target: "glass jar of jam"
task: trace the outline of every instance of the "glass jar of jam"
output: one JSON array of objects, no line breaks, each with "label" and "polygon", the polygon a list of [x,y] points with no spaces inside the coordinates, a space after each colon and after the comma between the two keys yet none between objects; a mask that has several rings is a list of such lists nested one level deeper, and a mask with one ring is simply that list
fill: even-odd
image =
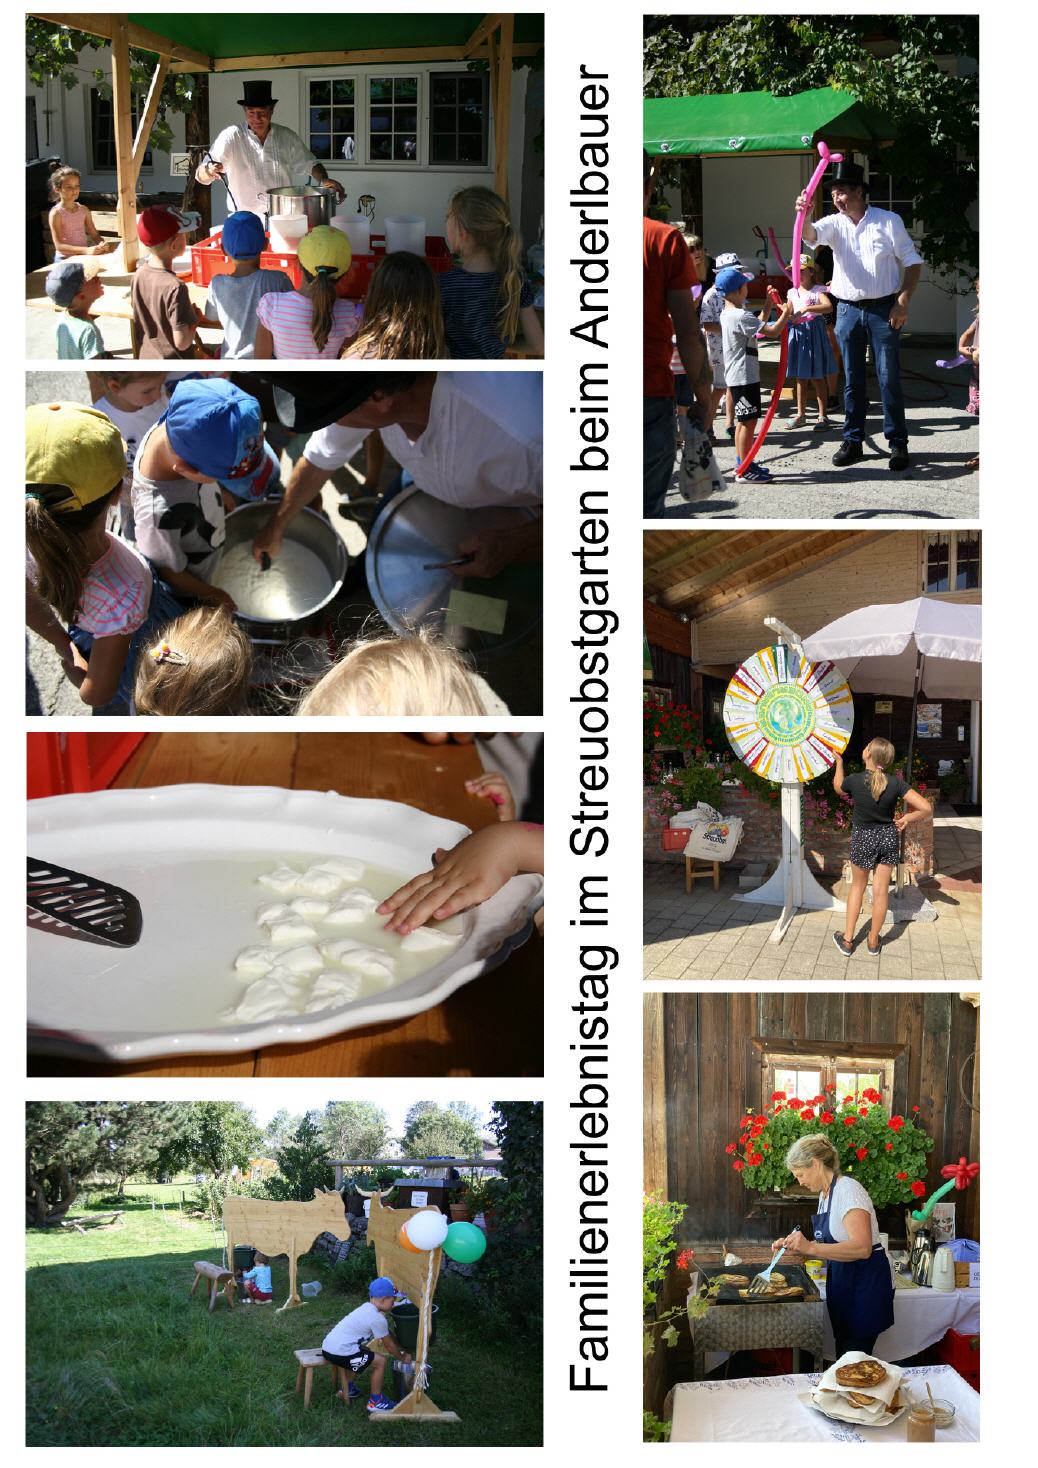
[{"label": "glass jar of jam", "polygon": [[928,1407],[919,1405],[912,1408],[907,1415],[907,1425],[906,1440],[910,1443],[930,1443],[935,1442],[935,1413]]}]

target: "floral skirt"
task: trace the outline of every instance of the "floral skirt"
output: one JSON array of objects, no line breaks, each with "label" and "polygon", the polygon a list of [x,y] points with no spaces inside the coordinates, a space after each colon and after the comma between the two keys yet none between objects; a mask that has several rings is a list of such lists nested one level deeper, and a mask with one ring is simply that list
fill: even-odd
[{"label": "floral skirt", "polygon": [[899,860],[900,840],[896,827],[892,823],[888,825],[857,827],[852,829],[850,858],[853,865],[869,872],[881,863],[894,867]]}]

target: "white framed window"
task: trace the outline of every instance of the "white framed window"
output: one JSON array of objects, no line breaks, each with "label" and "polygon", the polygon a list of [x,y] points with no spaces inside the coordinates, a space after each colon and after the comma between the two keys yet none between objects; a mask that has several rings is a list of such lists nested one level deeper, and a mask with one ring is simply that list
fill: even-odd
[{"label": "white framed window", "polygon": [[369,75],[366,82],[368,109],[366,132],[367,140],[366,157],[368,164],[415,163],[419,161],[419,76]]},{"label": "white framed window", "polygon": [[309,147],[315,158],[324,163],[351,163],[357,160],[357,145],[358,79],[353,76],[310,78],[307,82],[307,135]]},{"label": "white framed window", "polygon": [[979,529],[927,533],[924,542],[922,573],[922,592],[929,595],[977,590],[981,589],[981,546]]},{"label": "white framed window", "polygon": [[[103,96],[97,87],[90,87],[89,94],[91,172],[116,172],[116,158],[113,98]],[[140,95],[134,95],[131,100],[131,131],[135,137],[144,101]],[[142,167],[151,169],[152,155],[150,148],[145,150]]]},{"label": "white framed window", "polygon": [[[821,1042],[807,1040],[793,1048],[786,1042],[755,1038],[752,1044],[761,1051],[761,1113],[770,1114],[772,1095],[782,1091],[788,1099],[796,1098],[809,1105],[818,1095],[826,1095],[828,1103],[840,1107],[848,1096],[858,1103],[866,1089],[878,1092],[887,1110],[892,1108],[895,1062],[905,1046],[899,1044],[860,1047],[832,1048]],[[815,1106],[816,1112],[825,1108]]]},{"label": "white framed window", "polygon": [[486,165],[488,161],[489,128],[488,79],[486,74],[467,72],[452,73],[438,72],[429,75],[431,118],[429,156],[430,165]]}]

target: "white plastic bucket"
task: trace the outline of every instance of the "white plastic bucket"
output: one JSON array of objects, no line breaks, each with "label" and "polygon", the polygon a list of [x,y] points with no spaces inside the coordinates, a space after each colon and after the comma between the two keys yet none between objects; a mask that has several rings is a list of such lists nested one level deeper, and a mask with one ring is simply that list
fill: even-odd
[{"label": "white plastic bucket", "polygon": [[307,221],[304,215],[287,216],[270,217],[270,248],[276,253],[297,253],[299,241],[307,232]]},{"label": "white plastic bucket", "polygon": [[384,223],[385,231],[386,252],[406,251],[424,257],[426,252],[426,221],[423,217],[412,215],[386,216]]},{"label": "white plastic bucket", "polygon": [[371,253],[370,241],[371,225],[367,217],[360,214],[337,214],[332,221],[332,226],[344,232],[349,240],[352,253],[355,255]]}]

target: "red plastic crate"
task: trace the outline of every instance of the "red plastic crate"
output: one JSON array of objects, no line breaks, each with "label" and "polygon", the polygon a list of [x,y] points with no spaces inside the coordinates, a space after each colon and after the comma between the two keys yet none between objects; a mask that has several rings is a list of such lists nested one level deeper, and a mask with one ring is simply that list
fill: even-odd
[{"label": "red plastic crate", "polygon": [[950,1328],[934,1348],[938,1359],[941,1363],[950,1365],[977,1390],[980,1391],[980,1334],[964,1334]]},{"label": "red plastic crate", "polygon": [[124,734],[34,733],[27,736],[27,794],[29,799],[72,793],[81,793],[107,788],[146,736],[142,734]]},{"label": "red plastic crate", "polygon": [[[223,254],[220,232],[190,247],[192,281],[196,285],[207,286],[216,275],[231,273],[235,264]],[[372,236],[373,251],[369,254],[354,255],[350,271],[336,283],[338,297],[360,300],[365,299],[374,269],[385,255],[384,237]],[[302,285],[302,274],[296,254],[274,252],[268,249],[260,255],[260,268],[281,271],[287,274],[297,289]],[[444,237],[426,236],[426,261],[433,273],[444,273],[453,266],[452,256]]]}]

